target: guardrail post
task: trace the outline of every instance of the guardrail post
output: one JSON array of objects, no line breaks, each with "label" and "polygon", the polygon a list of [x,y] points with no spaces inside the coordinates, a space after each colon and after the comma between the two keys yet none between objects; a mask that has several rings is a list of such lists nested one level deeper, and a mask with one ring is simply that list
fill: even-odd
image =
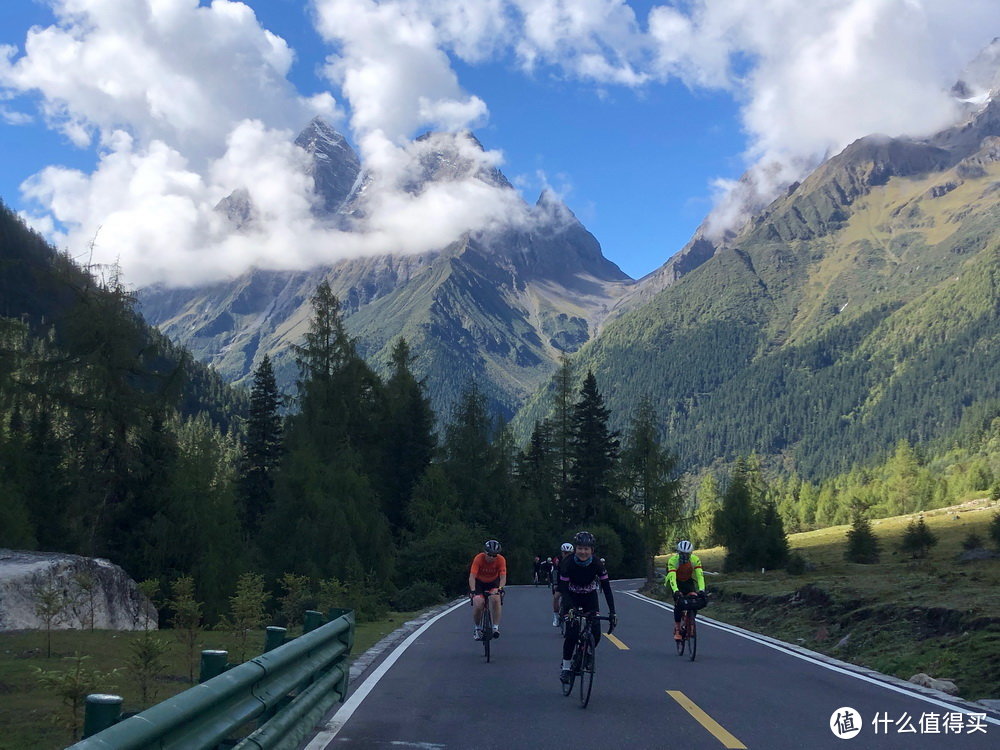
[{"label": "guardrail post", "polygon": [[201,654],[199,684],[204,682],[224,672],[228,667],[228,651],[222,650],[203,650]]},{"label": "guardrail post", "polygon": [[266,653],[284,644],[287,632],[286,628],[275,626],[268,626],[266,629],[264,651]]},{"label": "guardrail post", "polygon": [[321,612],[313,610],[306,610],[304,614],[303,627],[303,634],[310,632],[321,626],[323,623],[323,616]]},{"label": "guardrail post", "polygon": [[110,694],[91,694],[86,697],[83,738],[87,738],[116,724],[121,719],[123,703],[123,697]]},{"label": "guardrail post", "polygon": [[330,608],[327,614],[328,623],[340,617],[350,615],[352,625],[347,635],[346,640],[342,639],[349,650],[353,649],[355,632],[354,621],[354,610],[342,608]]}]

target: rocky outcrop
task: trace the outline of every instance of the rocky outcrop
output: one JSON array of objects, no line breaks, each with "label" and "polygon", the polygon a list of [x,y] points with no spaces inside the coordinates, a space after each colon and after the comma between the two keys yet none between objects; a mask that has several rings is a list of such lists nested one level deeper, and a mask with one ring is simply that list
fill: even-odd
[{"label": "rocky outcrop", "polygon": [[40,629],[46,627],[43,610],[49,610],[52,629],[95,629],[134,630],[157,627],[157,611],[123,569],[106,560],[59,553],[49,553],[0,549],[0,630]]},{"label": "rocky outcrop", "polygon": [[921,686],[944,692],[950,695],[958,695],[959,691],[954,681],[947,679],[936,679],[924,673],[919,673],[909,678],[909,682]]}]

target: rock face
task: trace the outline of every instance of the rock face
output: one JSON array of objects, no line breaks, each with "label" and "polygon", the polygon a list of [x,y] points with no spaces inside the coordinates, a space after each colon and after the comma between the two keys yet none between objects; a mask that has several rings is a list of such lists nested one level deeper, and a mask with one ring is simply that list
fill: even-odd
[{"label": "rock face", "polygon": [[48,553],[0,549],[0,630],[43,629],[46,621],[37,613],[40,598],[48,597],[57,611],[52,623],[52,629],[97,629],[134,630],[157,627],[157,611],[124,570],[106,560],[59,553]]}]

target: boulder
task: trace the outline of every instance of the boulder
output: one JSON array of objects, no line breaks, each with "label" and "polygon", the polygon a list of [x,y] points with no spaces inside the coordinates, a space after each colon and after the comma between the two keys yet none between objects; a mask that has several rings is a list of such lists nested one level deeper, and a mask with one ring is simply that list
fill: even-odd
[{"label": "boulder", "polygon": [[106,560],[67,554],[0,549],[0,630],[43,629],[47,626],[39,610],[43,601],[52,616],[52,629],[92,629],[134,630],[157,627],[157,611],[122,568]]},{"label": "boulder", "polygon": [[957,695],[959,691],[956,685],[953,681],[946,679],[936,679],[924,673],[920,673],[911,677],[908,681],[917,685],[941,691],[951,695]]}]

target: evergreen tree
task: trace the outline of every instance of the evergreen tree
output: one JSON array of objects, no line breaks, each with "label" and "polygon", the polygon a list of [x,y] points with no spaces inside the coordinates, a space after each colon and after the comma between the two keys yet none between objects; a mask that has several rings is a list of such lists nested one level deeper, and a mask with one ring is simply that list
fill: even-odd
[{"label": "evergreen tree", "polygon": [[681,501],[679,482],[673,475],[677,460],[660,445],[656,427],[656,417],[650,398],[644,398],[632,420],[621,456],[622,489],[627,505],[638,518],[644,549],[647,580],[652,581],[654,576],[654,559],[663,546],[667,526],[677,521],[680,513]]},{"label": "evergreen tree", "polygon": [[385,466],[382,472],[384,511],[395,532],[400,533],[404,527],[413,490],[431,462],[435,451],[434,414],[422,383],[415,378],[411,370],[413,356],[405,339],[400,338],[394,346],[391,357],[392,373],[386,384],[387,422],[384,429],[385,447]]},{"label": "evergreen tree", "polygon": [[878,562],[880,557],[880,546],[877,538],[871,529],[871,525],[866,516],[862,505],[855,503],[852,516],[852,525],[847,534],[847,548],[845,552],[845,559],[849,562],[864,564],[874,564]]},{"label": "evergreen tree", "polygon": [[574,396],[573,389],[574,375],[571,361],[567,355],[563,354],[560,359],[560,366],[553,378],[553,402],[549,422],[549,435],[554,463],[554,491],[555,511],[559,527],[570,525],[575,521],[570,501],[570,477],[572,462],[572,440],[573,432]]},{"label": "evergreen tree", "polygon": [[250,398],[250,407],[242,449],[242,458],[240,487],[243,520],[248,536],[254,535],[259,527],[260,520],[273,503],[274,477],[279,464],[282,447],[282,419],[280,414],[281,400],[270,358],[265,354],[254,372]]},{"label": "evergreen tree", "polygon": [[719,541],[727,550],[724,566],[727,571],[756,568],[761,531],[760,516],[757,509],[757,499],[753,496],[751,488],[757,482],[751,478],[752,469],[744,457],[737,460],[722,500],[722,507],[717,511],[714,521],[714,532]]},{"label": "evergreen tree", "polygon": [[717,479],[713,473],[706,473],[699,484],[696,496],[696,507],[693,518],[690,523],[688,534],[696,547],[710,547],[716,545],[718,541],[714,532],[714,519],[716,514],[721,507],[721,494]]},{"label": "evergreen tree", "polygon": [[773,500],[767,500],[762,508],[758,512],[759,518],[758,525],[759,531],[756,537],[754,567],[761,567],[769,569],[775,569],[783,567],[789,559],[789,549],[788,542],[781,517]]},{"label": "evergreen tree", "polygon": [[517,468],[521,490],[528,502],[536,509],[541,526],[536,544],[551,544],[550,539],[562,529],[563,523],[556,504],[557,492],[557,467],[553,441],[552,424],[548,421],[536,422],[526,449],[519,455]]},{"label": "evergreen tree", "polygon": [[930,549],[937,544],[937,537],[929,530],[922,516],[917,520],[911,520],[906,529],[900,544],[900,551],[908,553],[914,558],[924,558]]},{"label": "evergreen tree", "polygon": [[608,424],[610,413],[605,406],[592,371],[588,371],[580,392],[580,400],[575,404],[572,419],[571,448],[572,463],[570,473],[568,493],[572,515],[577,523],[593,525],[598,522],[614,522],[614,510],[611,506],[611,493],[610,486],[619,448],[617,433],[610,430]]},{"label": "evergreen tree", "polygon": [[460,504],[459,517],[473,526],[485,526],[496,511],[491,506],[496,502],[502,502],[503,498],[489,482],[488,473],[494,462],[494,456],[491,442],[493,425],[487,411],[485,396],[475,381],[471,381],[466,388],[456,408],[452,419],[445,429],[443,452],[445,472],[455,491]]}]

